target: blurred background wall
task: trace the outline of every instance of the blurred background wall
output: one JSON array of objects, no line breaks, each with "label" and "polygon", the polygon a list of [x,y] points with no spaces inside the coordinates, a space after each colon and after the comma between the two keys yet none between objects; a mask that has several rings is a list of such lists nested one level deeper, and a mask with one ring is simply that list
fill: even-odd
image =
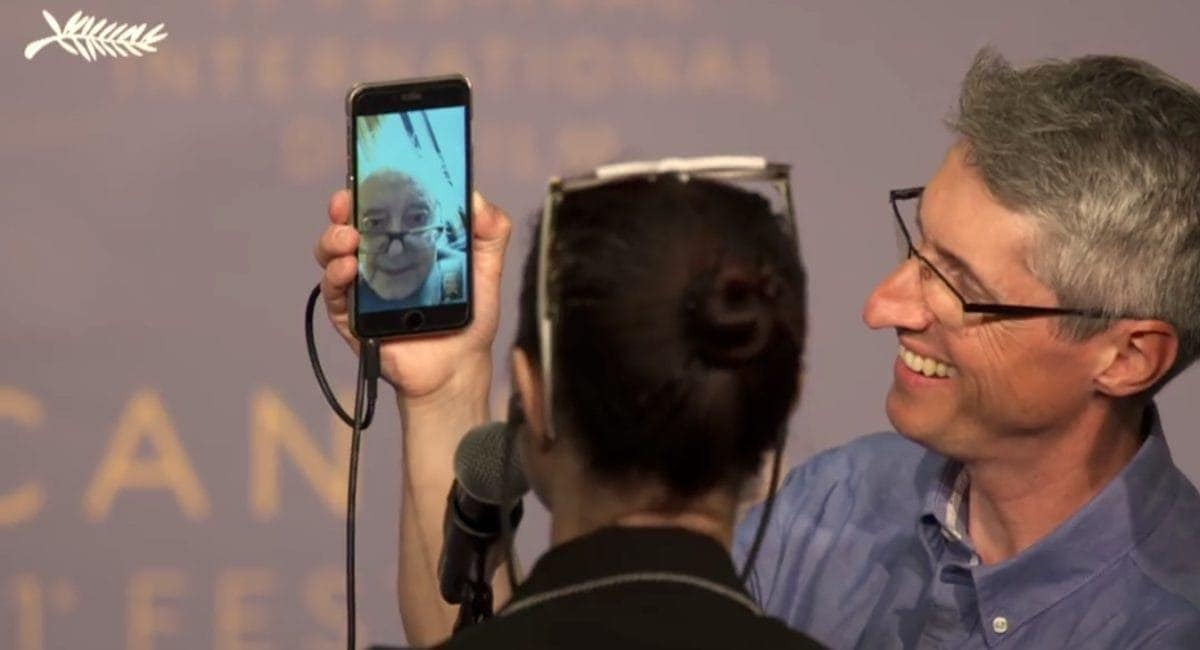
[{"label": "blurred background wall", "polygon": [[[515,270],[528,251],[531,213],[549,175],[619,158],[747,152],[792,162],[804,253],[811,273],[811,355],[803,404],[791,426],[789,463],[887,425],[882,406],[896,346],[893,334],[867,331],[859,317],[863,299],[896,259],[885,191],[927,181],[951,140],[943,125],[972,54],[989,42],[1015,61],[1103,52],[1142,56],[1192,84],[1200,84],[1200,4],[1185,2],[761,2],[597,0],[204,0],[169,2],[19,0],[1,7],[0,220],[0,647],[27,650],[50,648],[321,649],[342,644],[342,529],[347,435],[331,418],[307,367],[302,330],[303,299],[319,276],[310,251],[326,223],[326,200],[344,177],[344,92],[351,82],[461,71],[475,83],[476,185],[516,220],[504,291],[505,305],[516,301]],[[365,433],[359,517],[360,641],[402,642],[394,592],[399,430],[392,402],[383,399],[377,423]],[[157,54],[88,62],[52,45],[26,61],[25,44],[50,34],[43,8],[63,23],[76,10],[110,20],[166,24]],[[1176,460],[1194,480],[1200,480],[1200,373],[1193,369],[1164,391],[1159,402]],[[320,315],[319,334],[329,373],[348,391],[355,371],[350,355]],[[520,552],[529,561],[545,547],[546,516],[535,507],[521,529]],[[505,313],[496,350],[495,405],[508,394],[506,355],[515,322]]]}]

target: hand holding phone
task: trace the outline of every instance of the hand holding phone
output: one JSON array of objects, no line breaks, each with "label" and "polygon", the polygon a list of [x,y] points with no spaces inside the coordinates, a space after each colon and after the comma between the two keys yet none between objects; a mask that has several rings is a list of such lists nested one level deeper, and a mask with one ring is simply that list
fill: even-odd
[{"label": "hand holding phone", "polygon": [[470,87],[464,76],[450,76],[429,79],[356,85],[347,94],[349,166],[347,184],[352,193],[354,225],[359,234],[358,278],[351,289],[350,328],[357,338],[390,338],[466,328],[473,316],[472,255],[470,243],[472,220],[471,202]]},{"label": "hand holding phone", "polygon": [[[472,255],[473,319],[466,328],[439,336],[397,339],[384,342],[380,349],[383,376],[404,397],[425,398],[450,386],[457,392],[477,386],[485,400],[490,376],[492,348],[498,326],[500,285],[505,253],[512,223],[501,209],[475,193],[473,203]],[[315,256],[323,271],[321,286],[325,307],[331,322],[342,337],[357,350],[359,341],[350,329],[349,295],[358,277],[357,252],[360,238],[353,226],[351,194],[348,190],[339,190],[331,196],[328,208],[329,224],[317,242]],[[461,396],[447,396],[444,402],[453,403]]]}]

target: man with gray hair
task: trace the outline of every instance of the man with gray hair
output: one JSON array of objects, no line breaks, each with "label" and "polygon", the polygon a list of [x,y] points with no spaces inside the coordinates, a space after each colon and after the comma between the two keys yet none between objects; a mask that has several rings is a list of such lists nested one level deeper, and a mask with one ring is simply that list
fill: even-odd
[{"label": "man with gray hair", "polygon": [[[892,328],[898,335],[898,353],[885,410],[899,434],[878,434],[819,455],[792,473],[784,485],[756,571],[756,590],[766,609],[832,647],[1200,648],[1200,497],[1172,460],[1151,398],[1200,354],[1200,93],[1143,62],[1117,57],[1088,57],[1016,70],[990,50],[982,51],[966,77],[953,129],[961,136],[927,186],[890,193],[903,261],[868,297],[863,318],[872,329]],[[748,548],[759,514],[743,522],[738,546]]]},{"label": "man with gray hair", "polygon": [[[892,190],[892,220],[901,241],[901,263],[868,297],[863,316],[869,327],[897,332],[898,351],[885,411],[898,432],[872,435],[818,455],[790,473],[780,490],[749,585],[767,612],[835,648],[1196,648],[1200,640],[1200,495],[1172,462],[1152,397],[1200,355],[1200,93],[1144,62],[1116,57],[1088,57],[1015,69],[988,49],[978,54],[966,78],[954,129],[961,136],[927,186]],[[436,601],[436,562],[453,449],[462,432],[485,419],[501,260],[509,228],[503,214],[479,202],[474,240],[479,303],[472,329],[437,343],[444,358],[405,363],[409,343],[389,343],[382,351],[405,424],[399,591],[409,643],[432,643],[449,633],[454,614]],[[331,227],[318,245],[328,308],[345,336],[343,290],[353,279],[353,237],[342,238],[348,203],[344,194],[334,196]],[[758,507],[739,524],[734,553],[745,557],[763,511]]]}]

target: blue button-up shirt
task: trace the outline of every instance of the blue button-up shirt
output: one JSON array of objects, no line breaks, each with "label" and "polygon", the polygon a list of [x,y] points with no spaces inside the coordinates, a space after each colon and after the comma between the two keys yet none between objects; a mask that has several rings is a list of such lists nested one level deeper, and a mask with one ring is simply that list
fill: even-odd
[{"label": "blue button-up shirt", "polygon": [[[966,531],[964,493],[967,478],[961,466],[893,433],[871,435],[819,455],[791,472],[781,487],[752,576],[751,589],[766,611],[834,648],[1200,648],[1200,495],[1172,461],[1156,415],[1151,407],[1148,436],[1131,462],[1090,502],[1041,541],[1008,560],[994,565],[981,565]],[[734,555],[744,559],[761,517],[761,505],[738,525]]]}]

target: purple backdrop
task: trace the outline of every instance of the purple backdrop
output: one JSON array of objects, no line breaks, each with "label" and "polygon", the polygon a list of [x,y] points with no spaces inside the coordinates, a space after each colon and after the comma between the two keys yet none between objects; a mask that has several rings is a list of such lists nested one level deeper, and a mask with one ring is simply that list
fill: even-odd
[{"label": "purple backdrop", "polygon": [[[7,2],[0,11],[3,83],[0,118],[4,230],[0,265],[0,648],[337,648],[342,640],[341,525],[345,432],[332,426],[303,354],[301,303],[318,276],[310,251],[325,222],[325,201],[344,176],[344,90],[354,81],[463,70],[476,88],[476,185],[517,219],[504,300],[515,301],[513,271],[528,249],[528,220],[550,174],[620,157],[748,152],[793,162],[803,246],[812,277],[811,359],[803,406],[792,424],[791,461],[887,425],[882,407],[895,348],[892,334],[869,332],[858,320],[863,299],[895,259],[885,190],[925,182],[951,140],[942,125],[972,53],[989,42],[1015,60],[1111,51],[1145,57],[1193,84],[1200,84],[1200,6],[1184,2],[1001,3],[883,2],[840,3],[595,0],[456,1],[228,0],[170,2]],[[402,641],[393,588],[399,434],[394,410],[384,401],[378,423],[365,434],[360,516],[360,614],[367,642]],[[88,62],[51,43],[30,61],[21,56],[26,44],[51,34],[43,8],[63,24],[76,9],[104,19],[167,24],[157,53]],[[1166,390],[1159,401],[1176,458],[1193,479],[1200,479],[1200,440],[1192,433],[1200,376],[1194,369]],[[321,321],[322,350],[331,373],[347,388],[354,372],[350,356]],[[544,549],[545,515],[534,508],[522,530],[520,550],[528,560]],[[510,310],[501,325],[496,394],[507,395],[505,352],[514,328]]]}]

